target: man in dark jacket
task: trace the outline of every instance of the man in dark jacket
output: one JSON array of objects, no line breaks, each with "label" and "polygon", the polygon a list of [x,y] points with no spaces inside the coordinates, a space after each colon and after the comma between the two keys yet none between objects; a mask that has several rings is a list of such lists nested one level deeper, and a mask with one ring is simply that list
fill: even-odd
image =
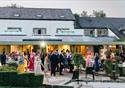
[{"label": "man in dark jacket", "polygon": [[63,50],[62,50],[59,56],[59,63],[60,67],[59,74],[62,75],[63,75],[62,72],[63,67],[63,63],[65,59],[65,57],[63,53]]},{"label": "man in dark jacket", "polygon": [[51,66],[51,77],[53,73],[54,76],[56,76],[56,69],[58,62],[58,57],[55,52],[53,52],[50,58]]},{"label": "man in dark jacket", "polygon": [[6,64],[6,56],[4,51],[1,56],[1,64],[4,65]]}]

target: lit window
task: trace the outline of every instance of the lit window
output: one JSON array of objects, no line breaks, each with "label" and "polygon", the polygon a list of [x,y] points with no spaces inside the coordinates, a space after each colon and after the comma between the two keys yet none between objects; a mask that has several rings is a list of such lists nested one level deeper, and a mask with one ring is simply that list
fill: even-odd
[{"label": "lit window", "polygon": [[22,29],[19,27],[8,27],[6,31],[5,29],[5,32],[22,32]]},{"label": "lit window", "polygon": [[46,34],[46,28],[33,28],[33,34],[36,35],[41,35]]}]

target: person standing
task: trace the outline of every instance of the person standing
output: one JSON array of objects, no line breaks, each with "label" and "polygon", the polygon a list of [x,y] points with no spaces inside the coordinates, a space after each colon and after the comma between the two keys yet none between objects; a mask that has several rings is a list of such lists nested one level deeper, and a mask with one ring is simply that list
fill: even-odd
[{"label": "person standing", "polygon": [[99,57],[98,53],[95,53],[94,62],[94,66],[93,67],[95,71],[99,71]]},{"label": "person standing", "polygon": [[19,73],[24,73],[25,72],[24,61],[24,57],[23,53],[19,53],[18,60],[18,68],[17,69]]},{"label": "person standing", "polygon": [[46,52],[44,64],[45,70],[44,68],[46,74],[47,71],[49,71],[50,59],[49,61],[48,54]]},{"label": "person standing", "polygon": [[125,51],[123,49],[120,53],[120,57],[122,58],[122,62],[125,62]]},{"label": "person standing", "polygon": [[59,63],[60,67],[59,74],[62,75],[63,75],[62,72],[62,70],[64,66],[63,65],[65,60],[65,56],[63,54],[63,50],[62,50],[59,56]]},{"label": "person standing", "polygon": [[68,64],[68,69],[70,69],[69,73],[70,72],[72,72],[71,69],[71,63],[72,59],[71,61],[72,57],[71,53],[67,48],[66,53],[66,57]]},{"label": "person standing", "polygon": [[53,52],[50,58],[51,66],[51,77],[52,75],[56,76],[56,69],[58,62],[58,55],[57,57],[56,52]]},{"label": "person standing", "polygon": [[33,49],[30,55],[30,59],[28,64],[28,68],[30,72],[31,70],[33,73],[34,69],[34,65],[35,53]]},{"label": "person standing", "polygon": [[42,63],[41,62],[40,53],[38,51],[35,56],[34,67],[34,73],[37,74],[42,74],[42,70],[41,67]]},{"label": "person standing", "polygon": [[4,50],[1,56],[1,65],[5,65],[6,63],[6,58],[7,60],[6,55]]},{"label": "person standing", "polygon": [[30,58],[30,54],[29,49],[27,49],[27,53],[28,61],[29,63]]},{"label": "person standing", "polygon": [[45,53],[43,49],[42,50],[40,56],[42,64],[44,65],[45,55]]},{"label": "person standing", "polygon": [[25,51],[24,53],[24,63],[25,73],[27,70],[28,61],[28,57]]}]

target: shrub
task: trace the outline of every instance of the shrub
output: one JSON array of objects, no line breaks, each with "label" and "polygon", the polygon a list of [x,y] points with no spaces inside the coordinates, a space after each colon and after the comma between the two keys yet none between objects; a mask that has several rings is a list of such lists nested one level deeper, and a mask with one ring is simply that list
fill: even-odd
[{"label": "shrub", "polygon": [[6,72],[2,71],[1,73],[0,71],[0,85],[4,86],[8,86],[13,85],[16,83],[17,77],[17,72]]},{"label": "shrub", "polygon": [[106,74],[112,76],[113,74],[113,63],[115,63],[115,65],[114,69],[116,70],[116,74],[119,74],[118,62],[116,61],[106,60],[105,64],[105,68]]},{"label": "shrub", "polygon": [[43,75],[38,75],[36,76],[32,73],[17,74],[17,72],[7,72],[3,71],[1,72],[0,73],[0,86],[14,86],[18,87],[16,86],[21,87],[37,87],[42,85],[43,81]]},{"label": "shrub", "polygon": [[77,53],[73,55],[73,60],[76,67],[77,65],[77,69],[80,65],[83,65],[84,67],[85,61],[85,60],[81,54]]},{"label": "shrub", "polygon": [[17,69],[15,67],[6,65],[5,66],[1,66],[0,69],[0,71],[11,71],[9,72],[13,71],[17,71]]},{"label": "shrub", "polygon": [[17,68],[17,63],[15,62],[10,62],[12,63],[8,63],[8,67],[9,66]]}]

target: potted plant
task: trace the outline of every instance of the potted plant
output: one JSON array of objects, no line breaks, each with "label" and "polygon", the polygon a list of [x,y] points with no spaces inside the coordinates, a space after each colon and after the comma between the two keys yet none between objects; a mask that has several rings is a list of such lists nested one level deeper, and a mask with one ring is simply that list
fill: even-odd
[{"label": "potted plant", "polygon": [[73,74],[73,78],[71,79],[79,79],[79,75],[80,65],[82,65],[82,67],[85,63],[85,61],[82,55],[83,54],[77,53],[76,52],[73,56],[73,58],[74,64],[76,68]]}]

